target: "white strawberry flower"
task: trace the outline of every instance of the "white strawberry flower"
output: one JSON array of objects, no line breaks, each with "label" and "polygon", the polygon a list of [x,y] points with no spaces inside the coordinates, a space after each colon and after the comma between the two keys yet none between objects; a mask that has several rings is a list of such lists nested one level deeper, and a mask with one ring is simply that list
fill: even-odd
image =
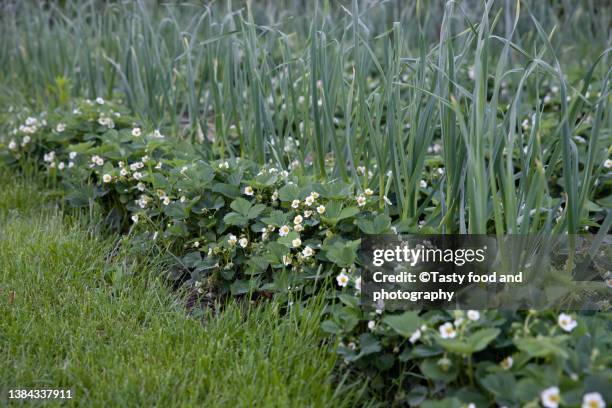
[{"label": "white strawberry flower", "polygon": [[228,237],[228,243],[231,247],[232,246],[236,245],[237,241],[237,237],[235,235],[231,234],[229,234]]},{"label": "white strawberry flower", "polygon": [[300,247],[302,242],[300,238],[299,237],[292,240],[292,245],[295,249],[296,248]]},{"label": "white strawberry flower", "polygon": [[67,126],[63,123],[58,123],[56,127],[56,131],[60,133],[64,132],[64,131],[66,127]]},{"label": "white strawberry flower", "polygon": [[291,207],[295,209],[297,209],[299,207],[300,203],[300,201],[296,199],[292,201]]},{"label": "white strawberry flower", "polygon": [[95,164],[99,166],[102,166],[104,163],[104,159],[97,155],[93,155],[95,156],[92,156],[91,161]]},{"label": "white strawberry flower", "polygon": [[356,200],[357,200],[358,207],[359,206],[361,207],[365,206],[366,202],[366,197],[363,195],[359,195]]},{"label": "white strawberry flower", "polygon": [[252,187],[250,186],[246,186],[244,189],[244,194],[248,196],[252,196],[254,195],[254,191]]},{"label": "white strawberry flower", "polygon": [[605,402],[601,394],[597,392],[590,392],[583,396],[582,404],[582,408],[605,408],[606,406]]},{"label": "white strawberry flower", "polygon": [[104,183],[110,183],[112,180],[112,176],[109,174],[104,174],[102,178]]},{"label": "white strawberry flower", "polygon": [[530,125],[529,119],[524,119],[521,124],[521,126],[523,129],[524,130],[528,130]]},{"label": "white strawberry flower", "polygon": [[304,218],[300,215],[296,215],[293,220],[294,224],[298,225],[302,223],[303,219]]},{"label": "white strawberry flower", "polygon": [[314,254],[314,250],[309,246],[306,246],[302,252],[302,255],[305,257],[309,257],[313,255]]},{"label": "white strawberry flower", "polygon": [[56,152],[52,151],[44,155],[43,158],[44,161],[49,163],[54,161],[55,159],[55,153]]},{"label": "white strawberry flower", "polygon": [[448,339],[456,337],[457,332],[456,332],[454,327],[452,323],[448,322],[446,323],[445,323],[439,327],[440,336],[444,339]]},{"label": "white strawberry flower", "polygon": [[141,196],[137,201],[136,199],[136,204],[140,207],[144,209],[147,206],[150,199],[149,197],[145,195],[141,195]]},{"label": "white strawberry flower", "polygon": [[366,188],[364,191],[365,195],[368,196],[369,196],[373,195],[373,190],[369,188]]},{"label": "white strawberry flower", "polygon": [[287,236],[290,231],[290,228],[286,225],[284,225],[279,228],[279,236]]},{"label": "white strawberry flower", "polygon": [[467,315],[468,319],[472,321],[476,321],[480,319],[480,314],[478,311],[474,310],[469,310],[467,313]]},{"label": "white strawberry flower", "polygon": [[558,323],[559,325],[564,331],[569,332],[573,331],[573,330],[577,325],[577,323],[571,316],[564,313],[561,313],[558,318]]},{"label": "white strawberry flower", "polygon": [[103,115],[101,115],[98,120],[98,122],[100,125],[108,127],[110,129],[114,128],[115,126],[114,122],[111,117],[106,117]]},{"label": "white strawberry flower", "polygon": [[35,126],[23,126],[23,125],[19,127],[19,130],[25,133],[32,134],[36,132],[37,131],[37,127]]},{"label": "white strawberry flower", "polygon": [[546,408],[558,408],[559,404],[561,400],[559,387],[554,386],[546,389],[541,392],[540,395],[542,405]]},{"label": "white strawberry flower", "polygon": [[508,356],[500,362],[501,367],[507,370],[511,368],[513,365],[513,358],[510,356]]},{"label": "white strawberry flower", "polygon": [[138,127],[134,127],[131,132],[132,136],[136,137],[140,137],[142,133],[141,129]]},{"label": "white strawberry flower", "polygon": [[410,343],[414,344],[420,339],[422,334],[420,329],[418,329],[410,336],[409,341]]},{"label": "white strawberry flower", "polygon": [[245,248],[248,246],[248,239],[244,237],[238,241],[240,247]]},{"label": "white strawberry flower", "polygon": [[291,265],[292,261],[291,257],[287,255],[283,255],[282,260],[283,264],[286,266]]},{"label": "white strawberry flower", "polygon": [[336,278],[337,284],[342,287],[344,287],[348,285],[349,279],[348,275],[347,275],[343,272],[341,272]]},{"label": "white strawberry flower", "polygon": [[318,214],[322,214],[321,215],[325,213],[326,209],[326,207],[322,205],[319,205],[316,209]]}]

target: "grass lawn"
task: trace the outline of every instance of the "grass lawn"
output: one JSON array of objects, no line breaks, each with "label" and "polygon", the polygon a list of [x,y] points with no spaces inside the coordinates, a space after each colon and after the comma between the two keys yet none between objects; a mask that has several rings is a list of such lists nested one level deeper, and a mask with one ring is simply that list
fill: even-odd
[{"label": "grass lawn", "polygon": [[247,311],[237,303],[230,303],[218,317],[208,319],[204,324],[187,316],[180,303],[156,277],[156,265],[137,265],[120,255],[108,262],[106,258],[114,243],[95,234],[87,224],[74,217],[63,216],[34,184],[10,179],[5,175],[0,177],[0,321],[0,405],[8,404],[8,389],[71,389],[75,396],[70,405],[114,406],[251,406],[257,401],[257,406],[343,406],[352,402],[330,379],[337,356],[321,345],[319,326],[322,302],[315,298],[308,308],[282,317],[277,303],[270,302]]}]

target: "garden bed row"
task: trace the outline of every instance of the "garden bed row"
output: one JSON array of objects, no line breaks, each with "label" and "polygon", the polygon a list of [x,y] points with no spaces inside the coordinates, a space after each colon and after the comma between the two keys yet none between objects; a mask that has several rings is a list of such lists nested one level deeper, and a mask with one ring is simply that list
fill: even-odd
[{"label": "garden bed row", "polygon": [[[398,222],[392,201],[383,193],[338,181],[321,181],[307,175],[299,165],[292,169],[264,166],[239,158],[205,159],[195,146],[137,121],[120,105],[100,99],[78,101],[69,109],[38,115],[27,113],[10,115],[13,129],[0,147],[0,156],[17,171],[33,164],[46,170],[50,179],[61,187],[65,201],[72,207],[101,206],[108,227],[123,234],[129,232],[135,243],[151,243],[176,257],[173,279],[183,282],[201,296],[219,298],[249,294],[269,296],[288,307],[322,289],[332,294],[322,329],[336,336],[344,363],[371,378],[371,389],[402,404],[438,406],[490,406],[559,405],[578,406],[591,399],[612,400],[608,384],[612,381],[609,313],[579,316],[553,312],[443,311],[388,313],[383,310],[365,311],[360,308],[361,279],[357,254],[362,234],[436,232],[413,223]],[[425,191],[431,187],[424,181],[419,187]]]}]

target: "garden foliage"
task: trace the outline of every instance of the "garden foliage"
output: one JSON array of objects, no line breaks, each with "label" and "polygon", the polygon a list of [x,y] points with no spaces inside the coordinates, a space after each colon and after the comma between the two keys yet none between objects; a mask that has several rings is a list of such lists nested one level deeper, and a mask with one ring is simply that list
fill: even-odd
[{"label": "garden foliage", "polygon": [[607,233],[612,223],[612,182],[609,45],[609,5],[599,2],[485,1],[352,2],[341,6],[323,0],[309,10],[303,2],[218,2],[199,8],[192,4],[146,7],[145,2],[121,2],[102,7],[92,0],[52,3],[4,1],[0,15],[2,86],[0,128],[0,158],[14,170],[43,169],[62,192],[65,204],[80,208],[101,207],[108,229],[128,234],[135,249],[149,245],[173,257],[169,277],[207,298],[272,298],[288,308],[320,290],[330,294],[322,330],[337,339],[337,350],[350,372],[367,377],[374,396],[402,404],[446,407],[463,406],[582,406],[586,402],[612,401],[612,341],[609,312],[585,314],[538,311],[513,312],[489,311],[365,312],[359,305],[361,267],[357,252],[364,234],[430,233],[445,234],[539,234],[544,241],[550,234]]},{"label": "garden foliage", "polygon": [[377,195],[370,189],[356,195],[354,186],[341,181],[321,182],[311,176],[270,167],[239,158],[209,162],[201,159],[197,146],[166,135],[139,122],[118,104],[100,99],[78,101],[72,111],[59,111],[37,116],[13,115],[16,132],[2,150],[2,159],[16,169],[40,165],[63,192],[63,198],[71,207],[101,206],[110,228],[132,234],[135,242],[148,240],[176,255],[175,279],[182,279],[199,293],[218,297],[245,295],[272,297],[287,306],[333,284],[331,301],[321,329],[338,337],[338,350],[345,363],[370,377],[373,391],[395,389],[394,400],[416,406],[429,399],[431,406],[460,406],[464,404],[520,406],[538,403],[543,391],[558,386],[565,405],[578,405],[586,392],[598,392],[610,399],[608,384],[612,378],[609,312],[579,316],[553,312],[445,311],[386,313],[383,309],[367,312],[359,307],[360,278],[357,252],[362,235],[404,232],[436,232],[431,228],[410,229],[389,211],[387,203],[381,209]]}]

